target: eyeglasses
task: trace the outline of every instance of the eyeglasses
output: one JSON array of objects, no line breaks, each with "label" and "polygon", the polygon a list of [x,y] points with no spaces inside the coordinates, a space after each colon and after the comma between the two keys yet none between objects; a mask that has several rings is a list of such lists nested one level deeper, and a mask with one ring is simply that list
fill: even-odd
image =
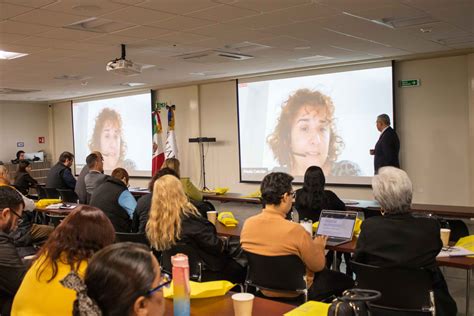
[{"label": "eyeglasses", "polygon": [[21,224],[23,220],[21,214],[20,216],[17,212],[10,208],[10,210],[13,214],[19,218],[17,222],[17,225]]},{"label": "eyeglasses", "polygon": [[165,273],[162,273],[161,276],[161,283],[156,287],[146,292],[145,296],[150,296],[154,293],[158,291],[164,287],[169,287],[172,280],[171,276]]},{"label": "eyeglasses", "polygon": [[295,198],[296,194],[296,191],[291,191],[290,190],[289,195],[293,197],[291,198]]}]

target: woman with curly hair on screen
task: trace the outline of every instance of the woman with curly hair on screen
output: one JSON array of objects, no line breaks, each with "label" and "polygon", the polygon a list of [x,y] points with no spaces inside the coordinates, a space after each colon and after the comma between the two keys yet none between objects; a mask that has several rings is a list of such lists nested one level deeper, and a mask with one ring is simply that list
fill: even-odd
[{"label": "woman with curly hair on screen", "polygon": [[131,160],[125,158],[127,150],[127,146],[123,136],[123,126],[121,116],[118,112],[110,108],[104,108],[97,116],[95,120],[95,125],[92,136],[89,142],[89,148],[91,152],[97,151],[101,152],[104,160],[104,170],[113,170],[118,167],[121,167],[130,170],[135,169],[135,163]]},{"label": "woman with curly hair on screen", "polygon": [[268,136],[267,141],[277,162],[293,176],[302,177],[307,169],[313,165],[321,167],[326,175],[353,176],[360,174],[360,168],[351,161],[336,161],[344,146],[343,141],[337,134],[334,115],[335,107],[330,97],[320,92],[304,88],[298,90],[288,97],[282,106],[281,112],[273,133]]}]

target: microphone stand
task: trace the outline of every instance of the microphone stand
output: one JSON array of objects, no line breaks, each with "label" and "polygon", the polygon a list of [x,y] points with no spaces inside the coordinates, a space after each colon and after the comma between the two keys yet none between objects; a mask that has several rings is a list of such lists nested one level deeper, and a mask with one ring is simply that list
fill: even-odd
[{"label": "microphone stand", "polygon": [[203,185],[202,191],[206,190],[209,191],[209,188],[207,188],[206,183],[205,163],[204,143],[204,142],[199,141],[200,148],[201,150],[202,164],[201,169],[202,167]]}]

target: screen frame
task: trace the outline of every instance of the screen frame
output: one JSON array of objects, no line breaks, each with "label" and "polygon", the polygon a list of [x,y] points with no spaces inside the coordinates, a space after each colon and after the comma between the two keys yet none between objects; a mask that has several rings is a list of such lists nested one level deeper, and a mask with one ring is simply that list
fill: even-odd
[{"label": "screen frame", "polygon": [[[156,90],[150,89],[143,89],[141,90],[136,90],[132,92],[128,92],[112,94],[108,95],[103,95],[95,97],[88,97],[73,99],[70,100],[70,104],[72,127],[72,139],[73,143],[74,165],[74,173],[76,177],[80,175],[77,172],[76,161],[75,156],[76,158],[75,138],[74,129],[74,112],[73,110],[74,102],[81,102],[90,101],[103,100],[112,98],[117,97],[123,97],[137,95],[141,94],[150,93],[150,107],[149,111],[152,112],[153,108],[154,101],[156,98]],[[150,176],[144,176],[146,175],[141,176],[133,175],[135,176],[130,175],[129,178],[132,179],[149,179],[153,176],[152,174],[152,160],[150,160]],[[152,131],[149,132],[152,133]]]},{"label": "screen frame", "polygon": [[[259,184],[263,181],[253,180],[242,180],[242,165],[241,149],[240,126],[240,115],[239,108],[240,110],[239,97],[239,80],[238,77],[235,81],[237,114],[237,125],[238,139],[239,161],[239,183]],[[395,89],[398,87],[395,83],[395,60],[386,61],[391,68],[392,86],[392,120],[391,124],[393,129],[397,132],[396,125],[397,116],[396,113],[396,104]],[[343,183],[326,182],[326,185],[335,187],[358,188],[370,188],[371,184]],[[286,78],[305,76],[304,73],[313,70],[319,70],[317,69],[307,69],[303,70],[285,73],[285,75],[289,75]],[[371,63],[365,63],[363,64],[358,64],[346,65],[338,67],[325,67],[325,69],[334,69],[341,68],[347,66],[370,66]],[[299,185],[303,185],[303,182],[299,181],[294,181],[293,184]],[[382,61],[378,61],[373,63],[376,64]],[[362,68],[363,69],[369,69],[372,67]],[[252,81],[246,81],[247,82],[254,82]],[[258,76],[254,77],[258,79]],[[265,75],[261,77],[268,76]],[[343,72],[344,70],[340,71]]]}]

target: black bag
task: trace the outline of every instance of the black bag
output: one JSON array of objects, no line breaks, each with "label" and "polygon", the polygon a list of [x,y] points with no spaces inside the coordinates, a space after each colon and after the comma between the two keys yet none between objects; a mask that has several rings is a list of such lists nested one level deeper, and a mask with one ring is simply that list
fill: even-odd
[{"label": "black bag", "polygon": [[373,301],[378,299],[381,297],[381,293],[377,291],[373,290],[359,289],[351,289],[344,291],[343,296],[337,298],[332,302],[330,307],[328,311],[328,316],[369,316],[370,314],[367,302]]}]

